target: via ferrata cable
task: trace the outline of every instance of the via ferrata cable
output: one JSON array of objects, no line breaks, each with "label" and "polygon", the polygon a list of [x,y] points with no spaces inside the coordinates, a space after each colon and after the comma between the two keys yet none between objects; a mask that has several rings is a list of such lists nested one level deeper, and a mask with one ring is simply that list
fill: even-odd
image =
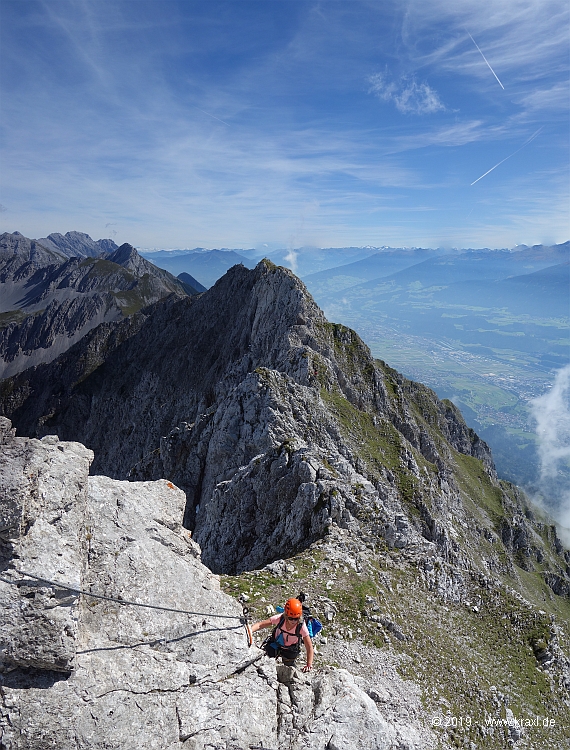
[{"label": "via ferrata cable", "polygon": [[[218,614],[213,612],[207,613],[190,611],[181,609],[131,601],[94,593],[41,577],[16,569],[12,570],[22,576],[26,576],[42,583],[78,594],[94,598],[117,603],[126,606],[133,606],[177,613],[189,615],[239,620],[243,621],[243,616]],[[0,580],[11,585],[26,585],[27,581],[13,581],[0,576]]]}]

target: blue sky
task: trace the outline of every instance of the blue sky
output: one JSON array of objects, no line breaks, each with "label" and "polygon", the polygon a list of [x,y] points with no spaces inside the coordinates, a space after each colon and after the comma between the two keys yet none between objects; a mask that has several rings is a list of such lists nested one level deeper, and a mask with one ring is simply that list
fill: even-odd
[{"label": "blue sky", "polygon": [[[207,2],[93,0],[61,1],[1,0],[1,231],[17,230],[32,238],[75,229],[143,247],[250,247],[273,241],[288,246],[408,246],[511,247],[519,243],[560,242],[569,239],[569,10],[564,0],[444,0],[309,2],[304,0]],[[505,158],[499,166],[477,182],[470,184]]]}]

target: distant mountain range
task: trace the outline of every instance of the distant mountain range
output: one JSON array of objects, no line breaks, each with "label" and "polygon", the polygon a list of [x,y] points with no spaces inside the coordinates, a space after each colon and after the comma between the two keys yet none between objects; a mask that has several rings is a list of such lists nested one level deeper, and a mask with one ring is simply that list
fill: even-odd
[{"label": "distant mountain range", "polygon": [[442,397],[450,398],[460,406],[470,426],[492,445],[500,476],[528,486],[537,480],[539,469],[533,422],[528,412],[528,402],[551,386],[556,370],[569,363],[570,289],[570,242],[557,245],[520,246],[514,250],[416,251],[402,250],[382,251],[359,262],[336,267],[304,278],[308,288],[329,318],[350,326],[367,338],[375,355],[388,361],[409,376],[427,383]]},{"label": "distant mountain range", "polygon": [[420,283],[424,287],[446,285],[468,280],[496,280],[562,263],[568,260],[569,252],[568,243],[550,247],[539,246],[512,251],[506,250],[472,250],[447,252],[428,249],[388,249],[353,263],[338,266],[304,277],[304,281],[315,296],[359,286],[363,289],[374,289],[380,279],[382,284],[390,280],[401,286]]},{"label": "distant mountain range", "polygon": [[112,239],[101,239],[97,241],[92,240],[88,234],[76,231],[71,231],[63,235],[59,233],[50,234],[47,238],[42,238],[36,241],[43,246],[49,249],[69,257],[97,257],[104,253],[110,253],[119,248]]},{"label": "distant mountain range", "polygon": [[380,250],[388,250],[388,248],[364,247],[320,248],[309,246],[291,249],[268,248],[261,250],[243,250],[237,251],[255,263],[265,257],[269,258],[274,264],[289,268],[300,277],[304,279],[307,275],[315,273],[337,266],[367,258]]},{"label": "distant mountain range", "polygon": [[422,262],[427,259],[440,254],[437,250],[421,249],[391,249],[374,254],[348,264],[344,264],[330,268],[305,276],[304,281],[313,291],[325,293],[337,292],[355,285],[368,282],[379,277],[383,277]]},{"label": "distant mountain range", "polygon": [[[317,301],[333,316],[341,320],[347,315],[354,326],[354,315],[371,322],[382,319],[389,320],[396,326],[405,325],[406,333],[458,338],[465,343],[498,347],[500,335],[502,348],[508,345],[496,323],[481,326],[482,309],[506,311],[513,315],[531,315],[549,319],[568,316],[570,294],[569,275],[570,243],[549,247],[540,246],[514,251],[486,251],[476,250],[432,256],[418,263],[409,264],[427,251],[401,252],[381,253],[359,262],[306,277],[305,282]],[[524,339],[520,336],[515,346],[542,352],[542,342],[536,337]],[[359,283],[350,283],[367,273],[375,275],[379,270],[406,264],[400,270]],[[559,352],[562,357],[568,350],[563,348]],[[509,320],[511,326],[516,322]]]},{"label": "distant mountain range", "polygon": [[302,247],[295,249],[218,249],[140,250],[141,254],[156,265],[176,275],[185,272],[209,289],[232,265],[241,264],[250,268],[264,257],[295,272],[316,296],[337,292],[382,278],[413,267],[416,281],[421,280],[423,284],[455,283],[461,280],[486,279],[498,279],[529,272],[565,262],[568,257],[568,244],[552,246],[519,246],[514,250],[453,250],[422,248],[359,247],[331,248]]},{"label": "distant mountain range", "polygon": [[251,269],[254,264],[243,255],[239,254],[233,250],[206,250],[199,249],[190,251],[144,251],[144,256],[155,265],[166,270],[178,277],[182,272],[190,275],[201,285],[205,288],[213,286],[218,279],[225,274],[228,269],[235,265],[241,264]]},{"label": "distant mountain range", "polygon": [[[207,250],[203,248],[151,251],[142,249],[140,253],[160,267],[165,268],[176,274],[185,271],[193,275],[209,288],[231,267],[240,263],[246,267],[251,268],[265,256],[274,263],[288,268],[304,279],[307,275],[325,271],[342,264],[360,262],[381,251],[386,258],[389,253],[401,253],[405,257],[412,257],[412,262],[418,262],[414,252],[425,253],[425,257],[438,251],[422,251],[367,247],[326,248],[303,247],[294,249],[275,248],[259,249],[217,249]],[[358,280],[368,280],[371,275],[366,275]],[[389,268],[387,272],[397,270],[395,266]]]},{"label": "distant mountain range", "polygon": [[[127,317],[142,308],[171,294],[184,296],[204,291],[180,280],[141,257],[131,245],[125,244],[108,254],[101,247],[111,247],[112,240],[95,242],[80,232],[71,232],[66,235],[51,235],[50,248],[18,233],[0,235],[0,377],[7,377],[34,365],[51,361],[99,324]],[[71,252],[72,243],[83,255],[67,256],[64,251]],[[87,255],[98,247],[99,256]]]},{"label": "distant mountain range", "polygon": [[468,280],[450,284],[445,288],[434,291],[433,300],[441,304],[484,307],[491,308],[499,306],[517,314],[543,316],[546,311],[553,318],[567,316],[569,312],[570,263],[566,262],[545,268],[532,273],[509,277],[498,280]]}]

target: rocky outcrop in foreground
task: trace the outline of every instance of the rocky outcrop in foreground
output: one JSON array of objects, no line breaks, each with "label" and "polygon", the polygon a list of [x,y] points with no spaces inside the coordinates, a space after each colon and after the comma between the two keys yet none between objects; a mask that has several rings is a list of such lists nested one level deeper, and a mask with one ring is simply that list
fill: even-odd
[{"label": "rocky outcrop in foreground", "polygon": [[[388,719],[377,702],[387,685],[371,685],[343,670],[329,668],[305,676],[295,670],[277,666],[256,648],[248,648],[237,602],[220,591],[219,579],[199,562],[199,549],[181,523],[186,496],[168,481],[132,483],[101,477],[87,477],[92,453],[79,443],[63,443],[51,435],[42,440],[15,438],[8,419],[0,419],[1,554],[0,600],[3,616],[0,626],[0,746],[8,750],[88,750],[111,748],[126,750],[243,750],[254,747],[290,750],[431,748],[436,740],[418,715],[399,724]],[[186,610],[186,614],[133,606],[79,594],[38,580],[36,576],[111,598]],[[410,702],[420,705],[416,690],[409,688]]]}]

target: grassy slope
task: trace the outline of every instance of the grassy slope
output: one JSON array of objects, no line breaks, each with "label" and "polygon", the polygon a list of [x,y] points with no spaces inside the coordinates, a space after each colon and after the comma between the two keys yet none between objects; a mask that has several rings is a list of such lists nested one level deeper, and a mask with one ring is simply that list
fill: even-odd
[{"label": "grassy slope", "polygon": [[[362,517],[363,535],[360,539],[340,531],[347,549],[359,560],[359,572],[338,562],[335,542],[321,541],[289,561],[295,570],[282,579],[262,570],[222,578],[223,589],[236,597],[245,592],[251,598],[252,619],[265,619],[267,606],[282,603],[300,590],[305,590],[325,625],[325,634],[334,641],[356,638],[369,649],[389,650],[399,657],[399,672],[421,685],[426,713],[465,718],[462,726],[439,728],[443,747],[506,748],[508,729],[485,727],[485,716],[505,717],[505,699],[516,717],[547,716],[555,721],[555,727],[530,727],[518,747],[570,747],[570,704],[564,702],[564,692],[540,666],[538,659],[552,642],[551,617],[568,629],[570,625],[570,599],[554,595],[542,578],[542,570],[565,565],[552,548],[549,523],[538,524],[543,538],[537,535],[532,544],[543,547],[543,563],[513,558],[500,541],[499,531],[517,503],[517,491],[505,482],[494,486],[479,460],[451,451],[455,480],[459,488],[466,521],[456,524],[460,546],[471,562],[470,570],[457,570],[440,559],[434,561],[435,573],[451,581],[458,572],[466,591],[459,602],[438,595],[424,571],[425,555],[412,550],[388,550],[382,540],[366,532],[368,518]],[[322,387],[321,397],[338,423],[344,438],[365,462],[371,479],[384,467],[395,473],[402,500],[411,517],[417,516],[418,480],[398,460],[402,437],[387,420],[372,422],[372,416],[349,403],[339,392]],[[331,326],[337,354],[348,372],[359,369],[359,339],[348,336],[348,328]],[[419,390],[412,405],[417,418],[439,446],[442,442],[428,390]],[[370,618],[374,611],[393,622],[407,638],[402,641]],[[394,402],[400,398],[392,370],[384,365],[387,387]],[[338,610],[331,624],[324,621],[323,600],[326,596]],[[328,646],[320,647],[319,663],[337,663]],[[430,473],[436,468],[414,451],[419,468]],[[570,651],[568,632],[560,633],[560,646],[567,655]],[[339,664],[355,672],[355,664]],[[328,579],[333,579],[332,589],[325,586]],[[491,573],[483,561],[492,562]]]},{"label": "grassy slope", "polygon": [[[323,634],[330,640],[356,639],[367,649],[388,650],[401,657],[399,671],[402,677],[421,685],[426,714],[465,718],[463,726],[440,728],[443,745],[463,747],[466,738],[478,748],[504,748],[507,735],[503,728],[487,734],[486,716],[505,717],[505,702],[496,703],[497,691],[508,697],[510,707],[516,717],[548,716],[557,722],[554,728],[532,727],[519,747],[568,747],[569,711],[559,688],[554,688],[547,673],[540,669],[535,654],[550,638],[550,615],[570,623],[570,605],[568,601],[554,596],[536,574],[524,574],[504,581],[541,604],[541,608],[529,607],[501,586],[488,590],[471,581],[473,606],[443,601],[430,591],[414,562],[406,553],[385,550],[369,551],[361,574],[332,562],[326,544],[318,545],[289,560],[296,571],[281,578],[264,571],[253,571],[236,577],[222,576],[224,591],[237,598],[242,593],[248,594],[252,620],[265,619],[265,606],[280,604],[300,590],[306,591],[316,613],[325,623]],[[378,614],[393,621],[407,638],[401,641],[369,618],[375,603],[379,606]],[[336,604],[337,614],[332,624],[327,623],[318,601],[319,596],[326,596]],[[331,664],[355,671],[355,664],[341,664],[327,657],[327,647],[320,646],[315,666]],[[332,578],[335,584],[331,590],[326,589],[325,582]],[[567,652],[570,644],[566,638],[562,645]],[[465,726],[469,716],[471,727]]]}]

